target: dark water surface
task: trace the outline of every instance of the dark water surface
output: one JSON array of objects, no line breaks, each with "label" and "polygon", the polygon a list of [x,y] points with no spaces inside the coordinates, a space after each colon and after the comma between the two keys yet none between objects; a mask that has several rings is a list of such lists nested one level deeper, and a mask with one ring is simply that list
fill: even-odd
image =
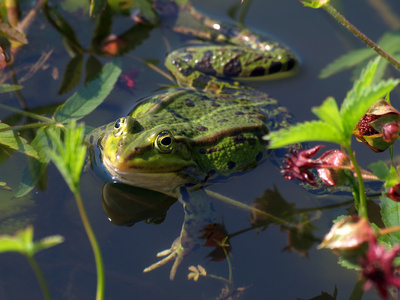
[{"label": "dark water surface", "polygon": [[[170,208],[166,220],[160,225],[152,225],[141,222],[131,227],[119,227],[110,223],[104,213],[101,202],[102,181],[90,172],[83,175],[81,184],[84,202],[102,250],[106,273],[106,299],[216,299],[225,283],[211,278],[202,278],[197,282],[187,280],[188,266],[201,264],[210,273],[228,278],[227,261],[211,262],[205,256],[213,249],[207,248],[201,249],[184,260],[173,282],[168,279],[171,264],[146,274],[141,271],[156,261],[155,253],[168,247],[179,234],[183,219],[182,207],[178,202]],[[309,108],[321,103],[327,96],[333,96],[340,102],[351,87],[351,72],[344,72],[324,80],[318,79],[320,70],[334,59],[350,50],[364,46],[323,11],[305,8],[297,1],[253,0],[245,19],[245,24],[288,45],[300,58],[300,71],[295,77],[251,84],[268,93],[291,111],[299,121],[314,118]],[[325,250],[316,250],[317,243],[311,243],[300,253],[293,251],[283,251],[288,245],[288,233],[273,225],[257,234],[254,230],[234,237],[231,241],[233,252],[232,261],[235,288],[247,288],[242,299],[310,299],[325,291],[332,295],[336,285],[339,299],[348,299],[357,279],[357,273],[338,266],[336,256]],[[94,299],[96,284],[94,259],[72,195],[54,166],[49,165],[47,185],[42,191],[38,189],[22,199],[11,199],[14,192],[0,191],[0,198],[3,203],[24,203],[25,211],[20,216],[30,218],[35,227],[35,238],[58,234],[65,237],[65,243],[36,255],[55,299]],[[18,54],[14,66],[18,79],[27,73],[26,68],[36,62],[43,52],[54,51],[43,67],[23,84],[24,88],[21,93],[31,109],[61,103],[72,93],[61,95],[57,94],[66,65],[70,59],[59,35],[40,13],[30,29],[30,44],[22,48]],[[155,28],[138,47],[121,58],[123,73],[137,72],[134,89],[120,83],[102,105],[85,119],[86,124],[95,127],[112,121],[126,114],[139,98],[145,96],[163,84],[168,84],[168,80],[151,70],[135,58],[156,61],[161,69],[167,49],[163,41],[164,30]],[[250,205],[266,191],[276,186],[283,197],[297,208],[311,208],[333,204],[345,200],[327,197],[319,199],[309,194],[294,183],[283,180],[278,170],[267,162],[251,172],[222,184],[214,185],[211,189]],[[0,259],[0,299],[42,299],[40,289],[28,264],[23,257],[16,254],[1,254]],[[333,4],[358,27],[375,41],[390,28],[381,16],[365,0],[337,1]],[[219,221],[223,221],[230,234],[250,227],[248,213],[218,201],[214,201]],[[26,163],[23,155],[16,155],[0,164],[0,181],[6,181],[16,191]],[[82,44],[88,47],[94,24],[83,11],[69,13],[60,9],[60,13],[69,20]],[[339,209],[310,213],[311,222],[318,228],[313,233],[315,237],[322,238],[338,215],[347,213],[348,206]],[[192,3],[201,11],[229,21],[228,10],[239,1],[197,0]],[[113,33],[118,34],[133,26],[128,17],[114,17]],[[355,148],[362,162],[371,162],[372,152],[357,144]],[[15,94],[1,94],[1,103],[20,108]],[[400,1],[387,1],[393,12],[400,12]],[[169,34],[172,49],[180,46],[180,39]],[[364,294],[363,299],[379,299],[374,290]],[[4,120],[11,114],[1,109],[0,118]],[[393,100],[395,104],[399,93],[394,93]],[[58,71],[58,79],[54,74]]]}]

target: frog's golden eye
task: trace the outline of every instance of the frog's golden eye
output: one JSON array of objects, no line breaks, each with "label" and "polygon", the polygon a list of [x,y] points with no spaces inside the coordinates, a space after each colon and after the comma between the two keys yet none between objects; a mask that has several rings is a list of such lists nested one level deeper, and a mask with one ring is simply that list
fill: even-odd
[{"label": "frog's golden eye", "polygon": [[124,130],[126,119],[127,118],[120,118],[115,122],[114,127],[113,133],[115,137],[116,137],[122,134]]},{"label": "frog's golden eye", "polygon": [[156,149],[161,153],[168,153],[172,151],[174,142],[173,137],[171,133],[167,131],[162,131],[157,136],[154,144]]}]

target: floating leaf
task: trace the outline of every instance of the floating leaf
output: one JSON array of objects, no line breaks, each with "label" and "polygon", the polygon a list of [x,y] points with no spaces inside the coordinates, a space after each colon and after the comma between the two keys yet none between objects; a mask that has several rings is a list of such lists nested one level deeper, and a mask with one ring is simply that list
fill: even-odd
[{"label": "floating leaf", "polygon": [[[1,146],[5,146],[12,149],[18,151],[34,158],[38,159],[38,155],[36,150],[30,145],[27,142],[27,141],[19,136],[18,133],[11,130],[3,130],[5,131],[0,131],[0,144]],[[0,123],[0,129],[9,128],[10,126],[6,124],[2,123]]]},{"label": "floating leaf", "polygon": [[71,90],[79,84],[81,77],[83,65],[83,61],[84,57],[82,54],[78,54],[70,60],[66,67],[65,72],[64,70],[63,78],[58,94],[62,94],[67,92]]},{"label": "floating leaf", "polygon": [[104,66],[99,76],[87,84],[87,86],[81,88],[76,92],[63,104],[58,107],[54,115],[55,120],[58,122],[66,122],[73,119],[77,120],[84,117],[95,109],[109,94],[113,88],[116,81],[121,72],[120,63],[117,61],[113,61]]}]

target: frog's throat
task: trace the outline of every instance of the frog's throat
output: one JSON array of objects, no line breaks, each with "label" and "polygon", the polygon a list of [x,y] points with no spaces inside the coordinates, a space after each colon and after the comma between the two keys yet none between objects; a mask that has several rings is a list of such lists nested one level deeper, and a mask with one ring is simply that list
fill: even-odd
[{"label": "frog's throat", "polygon": [[107,171],[109,172],[113,179],[128,185],[139,187],[163,193],[170,196],[178,198],[180,194],[179,191],[179,187],[186,185],[192,185],[201,184],[205,179],[205,175],[192,166],[187,167],[177,172],[167,172],[161,173],[141,172],[123,171],[111,165],[107,159],[103,157],[103,164]]}]

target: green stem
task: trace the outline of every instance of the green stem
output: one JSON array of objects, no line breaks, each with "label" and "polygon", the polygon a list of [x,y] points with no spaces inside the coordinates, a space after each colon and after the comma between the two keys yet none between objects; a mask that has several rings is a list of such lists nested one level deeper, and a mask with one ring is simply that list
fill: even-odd
[{"label": "green stem", "polygon": [[46,117],[33,113],[18,109],[11,107],[6,105],[0,104],[0,109],[3,109],[20,114],[35,119],[46,122],[50,122],[54,123],[55,122],[53,119]]},{"label": "green stem", "polygon": [[101,254],[99,246],[94,233],[92,229],[84,207],[80,193],[78,191],[74,191],[74,194],[78,208],[81,219],[88,237],[92,248],[95,259],[97,275],[97,283],[96,300],[104,299],[104,291],[105,283],[104,272],[104,268]]},{"label": "green stem", "polygon": [[371,48],[384,58],[398,69],[400,69],[400,63],[387,53],[365,35],[361,32],[353,25],[342,15],[332,6],[329,4],[327,4],[323,6],[322,7],[347,29]]},{"label": "green stem", "polygon": [[350,146],[345,146],[346,149],[354,167],[354,170],[357,176],[359,192],[359,215],[367,220],[368,220],[367,205],[365,189],[364,182],[362,177],[361,170],[358,164]]},{"label": "green stem", "polygon": [[49,300],[51,300],[51,298],[49,290],[43,275],[41,271],[39,266],[33,256],[27,255],[26,256],[33,270],[41,288],[44,298],[44,299]]},{"label": "green stem", "polygon": [[56,123],[52,122],[43,122],[41,123],[35,123],[23,125],[19,125],[6,127],[0,128],[0,132],[11,130],[23,130],[35,128],[38,128],[49,125],[53,125]]}]

